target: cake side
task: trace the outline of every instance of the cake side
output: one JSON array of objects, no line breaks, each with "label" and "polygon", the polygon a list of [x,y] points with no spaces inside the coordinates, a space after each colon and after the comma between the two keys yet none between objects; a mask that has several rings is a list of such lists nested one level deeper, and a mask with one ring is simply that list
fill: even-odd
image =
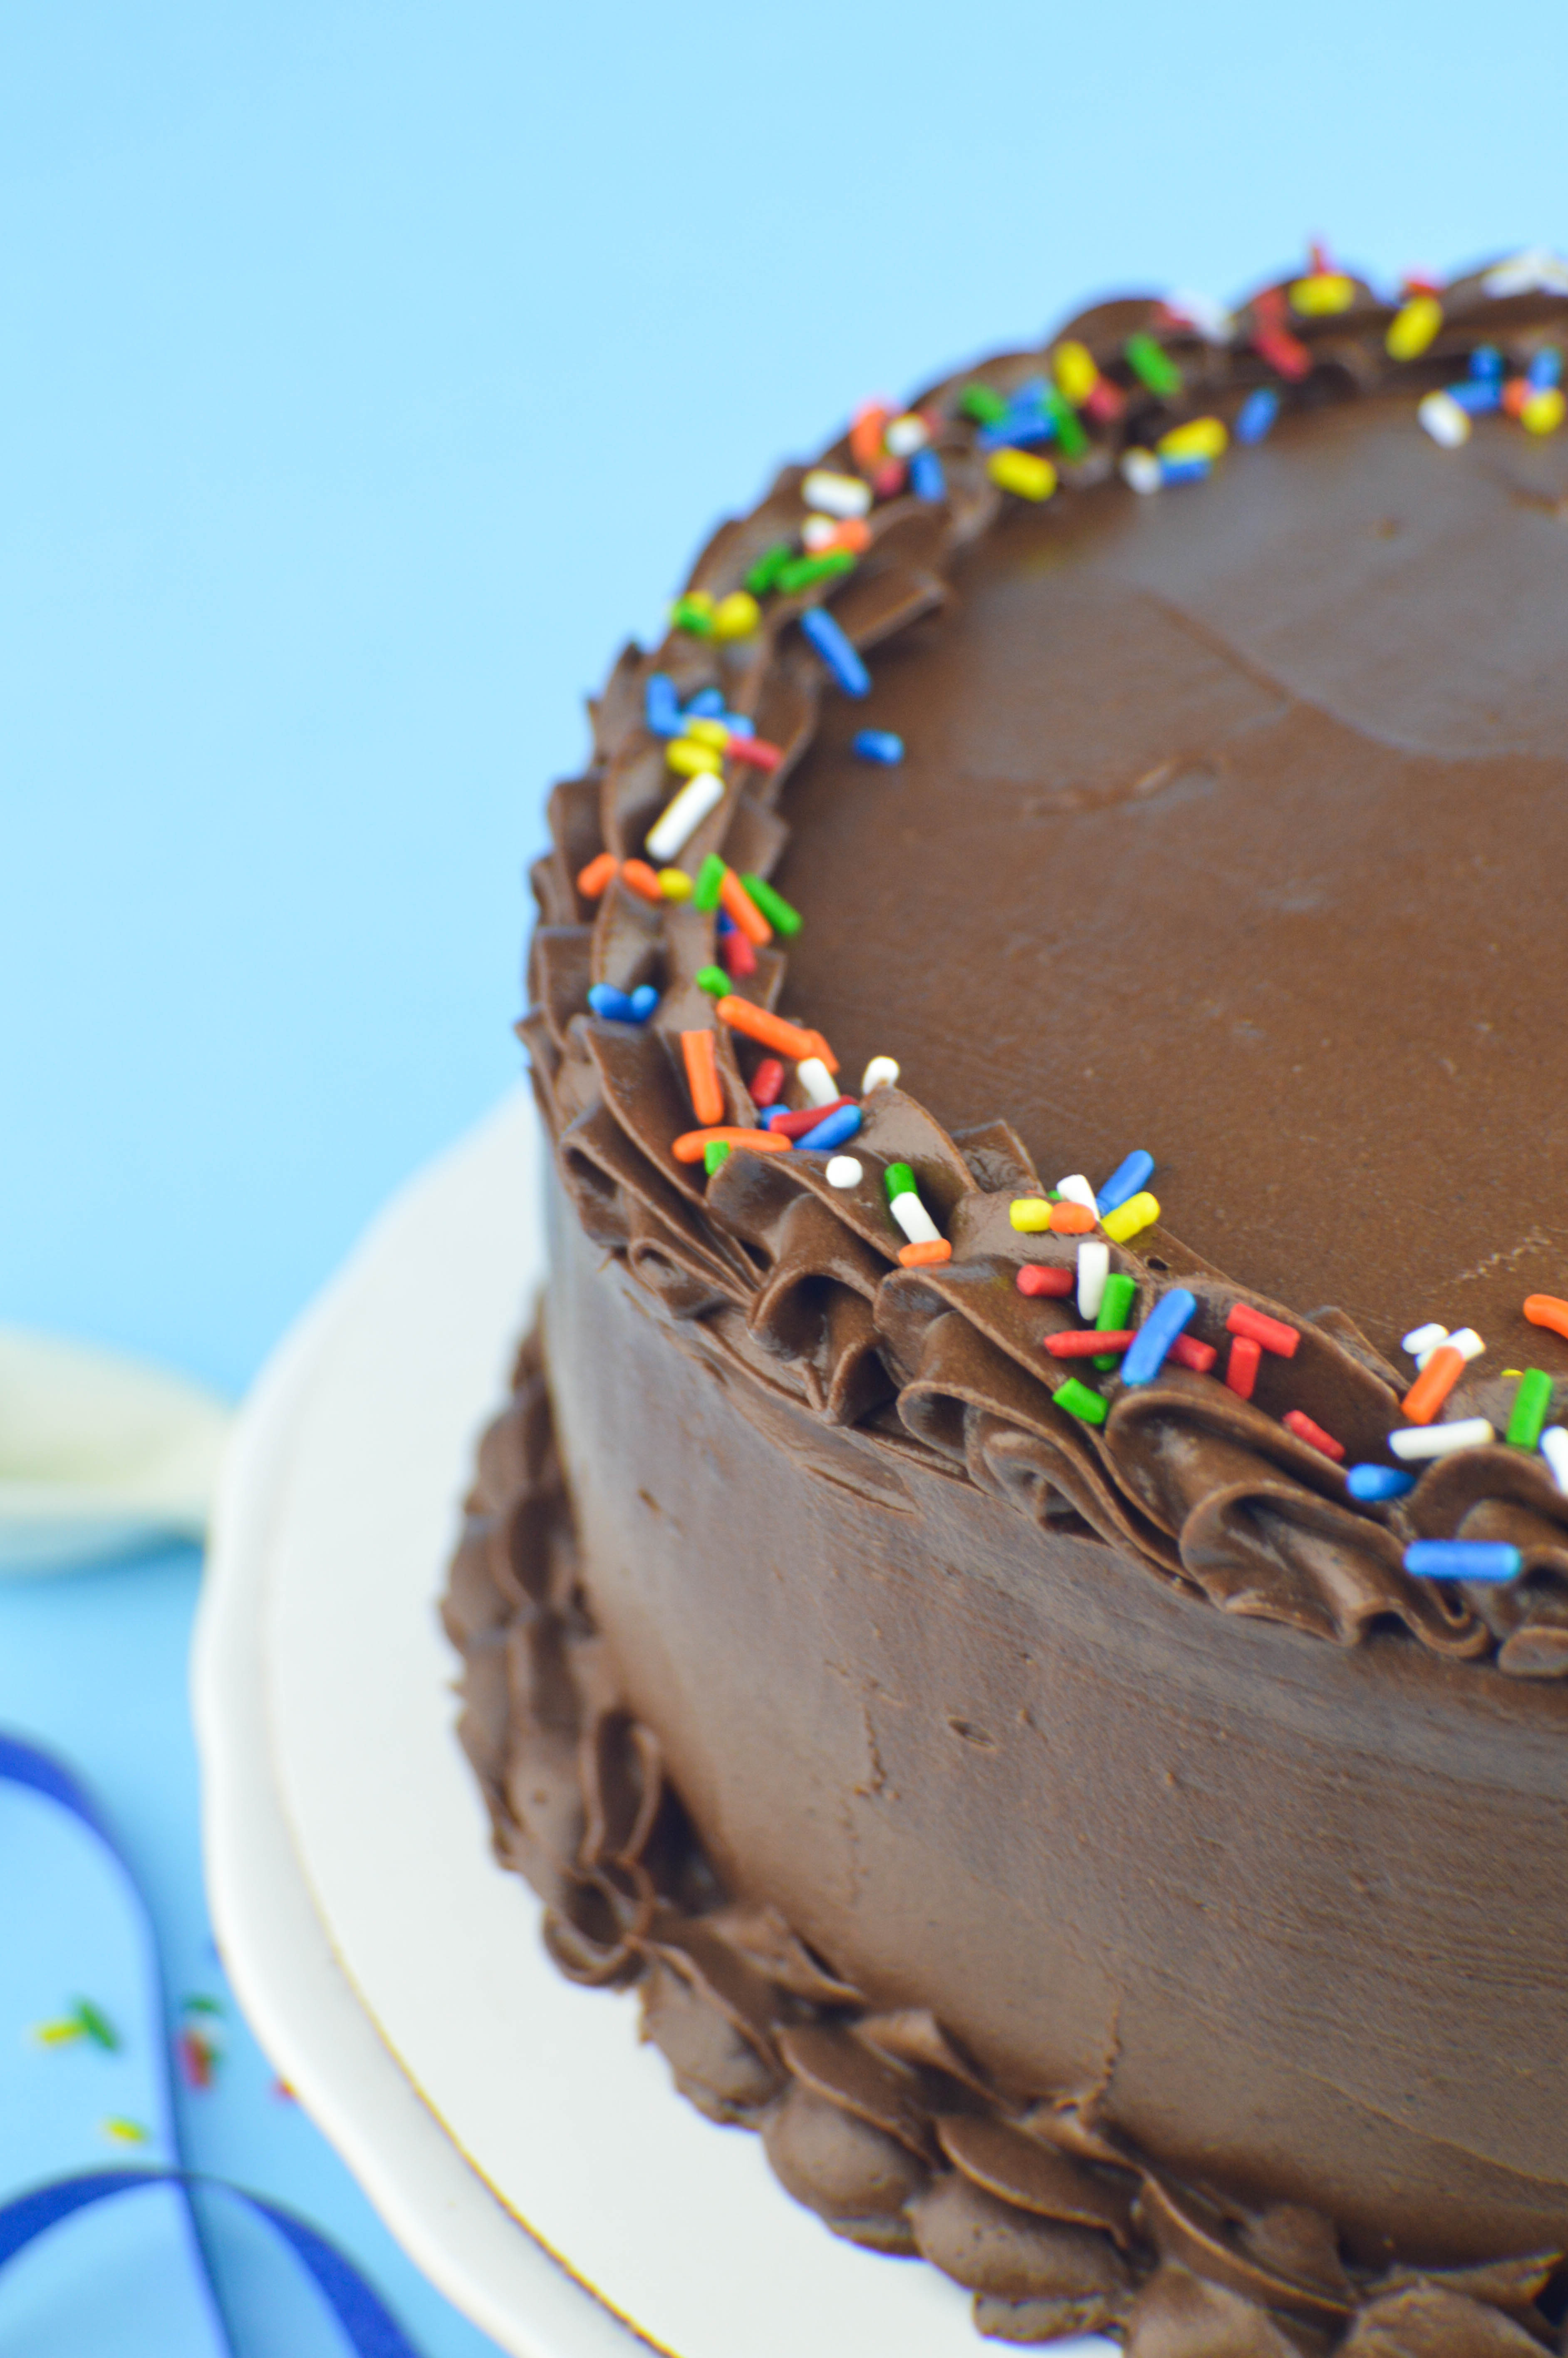
[{"label": "cake side", "polygon": [[[1553,1855],[1552,1728],[1513,1741],[1514,1683],[1403,1648],[1395,1689],[1370,1656],[1221,1620],[1230,1643],[1217,1660],[1206,1606],[1172,1592],[1152,1627],[1129,1614],[1147,1575],[1092,1537],[1045,1533],[1021,1548],[1015,1516],[877,1443],[823,1433],[787,1400],[741,1400],[692,1327],[676,1345],[626,1280],[600,1269],[563,1219],[546,1319],[561,1424],[620,1436],[568,1475],[536,1347],[526,1353],[515,1403],[488,1439],[447,1619],[466,1657],[464,1737],[486,1789],[501,1853],[543,1892],[556,1960],[583,1980],[642,1979],[645,2020],[686,2093],[714,2117],[760,2129],[783,2183],[839,2232],[888,2251],[920,2249],[975,2290],[981,2330],[1020,2341],[1107,2326],[1153,2353],[1201,2277],[1219,2305],[1201,2311],[1206,2353],[1335,2347],[1357,2318],[1389,2353],[1487,2351],[1507,2313],[1520,2349],[1568,2235],[1558,2091],[1521,2112],[1515,2092],[1563,2052],[1550,1895],[1525,1942],[1498,1949],[1518,1857]],[[1489,2309],[1442,2310],[1444,2340],[1400,2338],[1389,2302],[1416,2280]],[[1454,1798],[1465,1771],[1486,1786],[1489,1845]],[[1375,1675],[1380,1746],[1366,1742]]]}]

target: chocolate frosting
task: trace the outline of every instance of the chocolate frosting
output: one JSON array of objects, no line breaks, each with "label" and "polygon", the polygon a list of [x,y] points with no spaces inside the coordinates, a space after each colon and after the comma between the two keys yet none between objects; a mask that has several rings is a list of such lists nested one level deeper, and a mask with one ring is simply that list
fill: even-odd
[{"label": "chocolate frosting", "polygon": [[[1097,450],[1044,513],[1003,500],[955,406],[960,378],[921,397],[939,416],[946,503],[896,498],[872,513],[871,550],[833,606],[851,640],[878,650],[869,706],[825,690],[823,667],[793,626],[816,590],[770,601],[762,632],[737,652],[676,633],[654,657],[627,648],[595,710],[595,766],[553,793],[525,1029],[539,1098],[582,1223],[675,1318],[701,1317],[752,1378],[784,1386],[827,1421],[890,1430],[1034,1514],[1066,1511],[1220,1605],[1349,1643],[1390,1617],[1432,1649],[1536,1677],[1568,1671],[1568,1504],[1543,1465],[1496,1447],[1434,1466],[1397,1507],[1357,1507],[1337,1468],[1279,1422],[1299,1408],[1359,1459],[1382,1460],[1398,1412],[1397,1336],[1433,1314],[1488,1336],[1446,1413],[1507,1419],[1506,1364],[1568,1377],[1568,1346],[1522,1322],[1523,1294],[1562,1283],[1568,1045],[1549,1014],[1568,978],[1555,882],[1568,846],[1568,602],[1562,598],[1568,449],[1507,427],[1455,456],[1415,427],[1412,400],[1486,335],[1521,358],[1568,326],[1559,297],[1487,298],[1475,279],[1447,290],[1444,334],[1415,367],[1385,358],[1388,311],[1363,288],[1351,312],[1302,328],[1314,359],[1270,443],[1238,453],[1198,492],[1138,501]],[[784,750],[776,772],[736,778],[688,850],[776,878],[807,919],[788,957],[768,946],[748,994],[827,1033],[852,1072],[870,1053],[895,1053],[914,1090],[867,1101],[860,1191],[829,1189],[818,1157],[734,1157],[713,1183],[670,1151],[690,1122],[676,1035],[713,1019],[695,975],[714,959],[713,919],[689,906],[656,910],[617,883],[593,911],[574,879],[599,851],[632,858],[668,793],[662,742],[643,726],[643,687],[660,666],[687,693],[712,684]],[[1195,1336],[1216,1344],[1237,1298],[1307,1325],[1294,1359],[1265,1358],[1253,1402],[1176,1367],[1089,1430],[1051,1404],[1069,1366],[1043,1357],[1042,1337],[1076,1314],[1012,1290],[1018,1261],[1072,1254],[1010,1229],[1010,1197],[1066,1169],[1106,1168],[1148,1133],[1171,1219],[1115,1258],[1139,1282],[1139,1317],[1176,1280],[1198,1294]],[[1231,347],[1162,330],[1187,378],[1175,408],[1131,399],[1120,436],[1147,440],[1180,415],[1228,410],[1264,376],[1242,316]],[[1412,1537],[1510,1537],[1527,1574],[1509,1595],[1410,1580],[1400,1563]],[[689,585],[722,596],[799,517],[802,469],[786,469],[753,514],[719,528]],[[909,1161],[955,1251],[946,1271],[902,1272],[879,1175],[890,1158]],[[1070,325],[1108,372],[1130,330],[1162,325],[1154,303],[1117,302]],[[645,1032],[589,1016],[589,982],[663,990]],[[906,737],[907,763],[878,773],[849,751],[867,715]],[[743,1065],[725,1033],[719,1059],[732,1120],[754,1120]],[[977,372],[1005,393],[1043,364],[1020,353]]]},{"label": "chocolate frosting", "polygon": [[[1114,476],[1117,448],[1238,402],[1270,374],[1249,342],[1268,292],[1211,346],[1143,300],[1099,307],[1067,329],[1127,390],[1127,412],[1038,514],[996,491],[950,383],[929,391],[948,496],[887,501],[833,614],[872,663],[872,698],[850,707],[794,625],[822,590],[772,600],[754,642],[627,647],[595,708],[592,768],[553,792],[524,1032],[570,1220],[558,1220],[547,1319],[557,1444],[535,1361],[492,1442],[448,1614],[468,1661],[466,1728],[503,1851],[545,1890],[557,1959],[585,1980],[641,1976],[650,2031],[705,2109],[762,2127],[775,2170],[841,2233],[933,2259],[972,2288],[982,2331],[1022,2342],[1105,2324],[1143,2355],[1325,2350],[1459,2353],[1540,2346],[1549,2257],[1526,2290],[1487,2266],[1568,2243],[1568,2158],[1560,2137],[1562,1675],[1568,1671],[1568,1504],[1541,1460],[1498,1445],[1443,1459],[1397,1504],[1368,1509],[1281,1417],[1299,1408],[1358,1459],[1390,1462],[1402,1329],[1433,1315],[1488,1336],[1445,1413],[1507,1420],[1508,1365],[1568,1377],[1568,1347],[1519,1321],[1524,1293],[1561,1287],[1566,1051],[1552,1017],[1568,962],[1552,900],[1563,842],[1568,452],[1498,422],[1456,454],[1433,448],[1412,412],[1484,336],[1518,363],[1568,328],[1557,297],[1487,297],[1475,279],[1445,291],[1445,329],[1423,362],[1396,366],[1370,289],[1335,319],[1293,323],[1310,354],[1274,436],[1195,490],[1141,503]],[[860,1188],[829,1188],[821,1156],[734,1154],[711,1180],[671,1152],[691,1121],[677,1034],[709,1022],[713,918],[611,885],[595,907],[575,882],[596,854],[636,858],[670,784],[643,700],[654,669],[750,715],[784,754],[772,776],[730,765],[723,799],[686,851],[771,877],[806,915],[798,941],[763,948],[746,995],[830,1037],[849,1076],[871,1053],[895,1054],[910,1084],[865,1099]],[[1173,1363],[1090,1428],[1060,1410],[1044,1337],[1076,1313],[1016,1291],[1020,1262],[1072,1259],[1075,1240],[1015,1233],[1011,1197],[1147,1143],[1170,1218],[1110,1256],[1138,1286],[1134,1325],[1178,1282],[1198,1300],[1190,1333],[1221,1348],[1238,1300],[1301,1328],[1293,1358],[1265,1357],[1252,1401]],[[705,549],[689,585],[722,597],[801,518],[800,469]],[[1414,1536],[1512,1540],[1526,1573],[1505,1590],[1411,1580],[1401,1561]],[[880,1174],[907,1162],[953,1252],[945,1267],[902,1268]],[[1135,329],[1155,330],[1186,376],[1172,406],[1142,395],[1118,356]],[[750,1124],[754,1052],[719,1033],[727,1120]],[[588,988],[659,989],[646,1029],[595,1020]],[[849,748],[864,720],[906,738],[902,769],[872,771]],[[1043,366],[1022,352],[975,372],[1004,394]],[[1509,1917],[1495,1971],[1470,1987],[1495,1917]],[[1245,1922],[1203,1924],[1208,1884]],[[764,1664],[785,1708],[754,1707]]]}]

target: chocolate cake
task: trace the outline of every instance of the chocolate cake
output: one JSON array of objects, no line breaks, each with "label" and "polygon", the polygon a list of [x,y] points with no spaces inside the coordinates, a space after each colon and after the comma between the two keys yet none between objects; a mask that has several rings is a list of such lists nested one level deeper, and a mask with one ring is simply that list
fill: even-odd
[{"label": "chocolate cake", "polygon": [[1222,319],[1123,299],[855,425],[709,541],[654,653],[627,647],[593,709],[592,764],[552,793],[523,1033],[553,1154],[549,1285],[508,1407],[487,1436],[446,1614],[465,1662],[463,1728],[502,1857],[542,1892],[552,1954],[580,1981],[641,1984],[646,2031],[708,2115],[759,2131],[782,2184],[842,2236],[932,2262],[971,2289],[981,2332],[1025,2343],[1099,2329],[1143,2358],[1478,2358],[1557,2347],[1568,2293],[1568,437],[1559,436],[1568,269],[1537,254],[1389,300],[1324,260]]}]

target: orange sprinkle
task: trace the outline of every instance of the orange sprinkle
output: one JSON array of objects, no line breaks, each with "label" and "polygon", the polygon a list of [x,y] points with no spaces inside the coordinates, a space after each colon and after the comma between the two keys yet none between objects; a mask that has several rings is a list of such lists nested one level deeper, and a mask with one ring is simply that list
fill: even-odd
[{"label": "orange sprinkle", "polygon": [[857,466],[863,471],[869,471],[878,466],[882,455],[884,434],[890,413],[884,406],[873,403],[863,406],[856,412],[849,438],[851,455]]},{"label": "orange sprinkle", "polygon": [[844,550],[857,556],[863,554],[870,546],[871,537],[870,527],[864,518],[846,518],[838,523],[830,538],[826,539],[812,552],[817,556]]},{"label": "orange sprinkle", "polygon": [[588,863],[579,872],[577,879],[578,889],[586,898],[594,899],[600,897],[615,876],[619,863],[611,853],[604,851]]},{"label": "orange sprinkle", "polygon": [[719,889],[719,902],[741,934],[756,946],[763,946],[773,938],[773,926],[755,903],[734,871],[727,867]]},{"label": "orange sprinkle", "polygon": [[702,1161],[707,1145],[722,1142],[737,1150],[768,1153],[792,1152],[792,1141],[769,1131],[739,1127],[708,1126],[680,1135],[673,1142],[673,1152],[676,1161],[686,1163]]},{"label": "orange sprinkle", "polygon": [[1435,1348],[1401,1403],[1402,1412],[1411,1422],[1421,1424],[1430,1423],[1462,1376],[1465,1363],[1463,1354],[1447,1344]]},{"label": "orange sprinkle", "polygon": [[949,1240],[938,1238],[933,1241],[905,1244],[897,1255],[900,1265],[908,1268],[928,1267],[943,1264],[951,1259],[952,1248]]},{"label": "orange sprinkle", "polygon": [[1532,1294],[1523,1302],[1523,1313],[1527,1320],[1533,1324],[1549,1329],[1568,1340],[1568,1301],[1547,1294]]},{"label": "orange sprinkle", "polygon": [[718,1000],[716,1010],[719,1022],[789,1058],[797,1061],[824,1052],[819,1035],[795,1024],[733,993]]},{"label": "orange sprinkle", "polygon": [[646,862],[640,860],[629,860],[622,866],[621,874],[622,882],[641,897],[661,906],[665,898],[656,871]]},{"label": "orange sprinkle", "polygon": [[710,1028],[683,1031],[680,1036],[687,1084],[694,1111],[699,1123],[709,1126],[722,1123],[725,1108],[724,1099],[716,1065],[716,1035]]},{"label": "orange sprinkle", "polygon": [[820,1059],[830,1075],[836,1075],[839,1068],[838,1061],[823,1035],[819,1032],[812,1031],[807,1034],[813,1044],[811,1052]]},{"label": "orange sprinkle", "polygon": [[1051,1232],[1065,1235],[1080,1235],[1088,1233],[1098,1225],[1097,1216],[1085,1206],[1064,1198],[1051,1206]]}]

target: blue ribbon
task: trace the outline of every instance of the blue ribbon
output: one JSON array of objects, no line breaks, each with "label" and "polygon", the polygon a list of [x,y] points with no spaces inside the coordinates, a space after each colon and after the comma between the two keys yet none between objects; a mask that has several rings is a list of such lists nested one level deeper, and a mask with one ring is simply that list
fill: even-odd
[{"label": "blue ribbon", "polygon": [[[306,2222],[282,2207],[241,2188],[180,2169],[122,2168],[74,2174],[26,2190],[0,2208],[0,2268],[48,2230],[81,2210],[151,2184],[171,2184],[188,2193],[192,2186],[211,2187],[233,2196],[268,2222],[315,2282],[357,2358],[418,2358],[418,2353],[373,2289],[347,2258]],[[36,1790],[84,1824],[109,1854],[124,1877],[152,1956],[157,1956],[148,1913],[128,1863],[89,1796],[62,1764],[32,1747],[0,1733],[0,1779]],[[162,2063],[167,2113],[178,2145],[178,2129],[160,2014],[157,2046]],[[221,2315],[199,2235],[195,2244],[209,2279],[206,2287],[215,2315]]]}]

